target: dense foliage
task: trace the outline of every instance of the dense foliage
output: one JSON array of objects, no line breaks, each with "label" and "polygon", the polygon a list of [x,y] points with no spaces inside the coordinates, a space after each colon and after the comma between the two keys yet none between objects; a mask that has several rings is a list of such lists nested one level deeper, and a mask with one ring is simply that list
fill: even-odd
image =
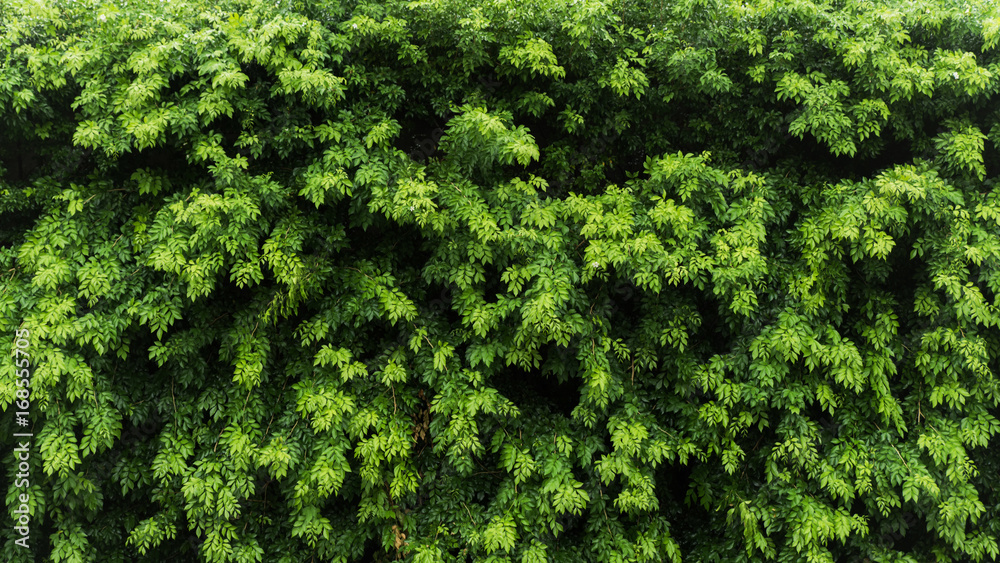
[{"label": "dense foliage", "polygon": [[[650,0],[343,0],[0,0],[0,344],[10,355],[0,369],[4,481],[9,514],[30,491],[31,549],[5,524],[4,560],[277,562],[348,561],[976,561],[997,559],[1000,530],[1000,365],[1000,197],[994,184],[1000,174],[1000,13],[995,2]],[[15,487],[16,338],[29,333],[32,451],[30,489]]]}]

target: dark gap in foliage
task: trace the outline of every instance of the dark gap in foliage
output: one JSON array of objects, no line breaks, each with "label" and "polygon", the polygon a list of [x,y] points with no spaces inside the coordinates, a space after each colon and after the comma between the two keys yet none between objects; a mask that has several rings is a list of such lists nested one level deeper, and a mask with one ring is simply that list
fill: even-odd
[{"label": "dark gap in foliage", "polygon": [[443,122],[432,116],[426,116],[422,118],[397,117],[401,127],[400,133],[395,138],[393,146],[397,149],[403,151],[415,162],[424,163],[430,158],[440,156],[438,149],[439,142],[445,131]]},{"label": "dark gap in foliage", "polygon": [[26,182],[40,166],[36,151],[18,149],[23,145],[12,140],[0,144],[0,167],[4,172],[3,178],[5,182],[15,185]]},{"label": "dark gap in foliage", "polygon": [[7,248],[19,247],[24,241],[28,232],[34,225],[38,217],[37,213],[32,213],[26,210],[19,212],[8,212],[4,214],[3,221],[0,225],[0,247]]},{"label": "dark gap in foliage", "polygon": [[672,461],[664,461],[658,468],[656,474],[657,483],[666,485],[657,489],[658,497],[661,509],[671,513],[687,513],[696,512],[695,507],[688,505],[687,500],[692,484],[691,478],[694,467],[699,463],[690,458],[687,463],[682,463],[678,460]]},{"label": "dark gap in foliage", "polygon": [[861,173],[863,176],[870,177],[876,176],[883,171],[898,165],[912,163],[915,157],[912,144],[910,141],[892,138],[888,138],[883,136],[881,149],[875,157],[860,163],[864,167]]},{"label": "dark gap in foliage", "polygon": [[527,371],[516,366],[509,366],[498,370],[490,379],[490,384],[519,407],[526,406],[539,407],[549,412],[570,418],[573,410],[579,405],[581,398],[581,381],[574,370],[578,363],[575,359],[575,352],[565,347],[551,344],[541,350],[543,361],[540,369]]},{"label": "dark gap in foliage", "polygon": [[[1000,177],[1000,147],[997,146],[1000,141],[1000,122],[994,126],[992,139],[988,140],[984,143],[983,159],[986,172],[986,180],[981,183],[981,187],[978,191],[983,194],[988,194],[996,190],[997,186],[995,178]],[[983,133],[991,133],[987,131]]]},{"label": "dark gap in foliage", "polygon": [[121,181],[127,181],[133,171],[143,168],[162,171],[170,175],[172,182],[188,180],[192,181],[196,178],[204,178],[206,171],[199,166],[192,167],[187,161],[186,156],[180,148],[171,144],[146,148],[140,151],[135,150],[120,155],[114,164],[115,169],[121,172]]},{"label": "dark gap in foliage", "polygon": [[695,346],[700,346],[702,351],[706,358],[719,354],[723,355],[731,351],[732,344],[730,336],[732,329],[728,327],[727,319],[733,316],[729,309],[730,304],[718,298],[707,295],[703,292],[689,289],[686,293],[688,298],[694,305],[701,319],[701,325],[691,339]]}]

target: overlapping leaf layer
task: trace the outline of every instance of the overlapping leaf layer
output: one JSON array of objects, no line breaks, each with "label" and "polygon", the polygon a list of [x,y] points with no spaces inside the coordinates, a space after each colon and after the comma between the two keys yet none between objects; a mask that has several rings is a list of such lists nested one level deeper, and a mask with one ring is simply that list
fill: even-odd
[{"label": "overlapping leaf layer", "polygon": [[[1000,162],[1000,12],[994,2],[649,0],[511,1],[4,0],[0,13],[0,342],[11,351],[16,328],[32,334],[32,550],[6,525],[3,558],[8,561],[411,562],[976,561],[997,559],[1000,516],[999,422]],[[10,412],[2,422],[7,510],[17,505]],[[11,412],[17,389],[14,364],[0,366],[0,406]]]}]

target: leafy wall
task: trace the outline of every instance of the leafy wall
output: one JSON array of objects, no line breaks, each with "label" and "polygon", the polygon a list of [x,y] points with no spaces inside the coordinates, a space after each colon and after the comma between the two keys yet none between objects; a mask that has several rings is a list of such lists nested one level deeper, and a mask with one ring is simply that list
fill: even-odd
[{"label": "leafy wall", "polygon": [[[1000,460],[997,454],[1000,257],[999,12],[993,2],[635,1],[400,1],[5,0],[0,9],[0,340],[12,357],[0,365],[6,506],[13,519],[20,494],[30,493],[31,549],[22,548],[12,525],[4,527],[6,561],[349,561],[981,561],[998,557]],[[30,334],[31,487],[18,487],[14,412],[19,391],[18,334]]]}]

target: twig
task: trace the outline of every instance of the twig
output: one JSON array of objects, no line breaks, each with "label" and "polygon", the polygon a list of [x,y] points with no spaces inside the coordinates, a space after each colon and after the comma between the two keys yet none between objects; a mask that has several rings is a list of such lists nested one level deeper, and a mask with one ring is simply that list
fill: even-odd
[{"label": "twig", "polygon": [[175,418],[175,425],[179,426],[178,416],[177,414],[176,401],[174,391],[174,380],[172,377],[171,382],[171,392],[173,407]]},{"label": "twig", "polygon": [[462,505],[466,510],[472,521],[474,525],[478,526],[478,524],[475,520],[475,519],[471,513],[471,512],[467,506],[463,501]]}]

